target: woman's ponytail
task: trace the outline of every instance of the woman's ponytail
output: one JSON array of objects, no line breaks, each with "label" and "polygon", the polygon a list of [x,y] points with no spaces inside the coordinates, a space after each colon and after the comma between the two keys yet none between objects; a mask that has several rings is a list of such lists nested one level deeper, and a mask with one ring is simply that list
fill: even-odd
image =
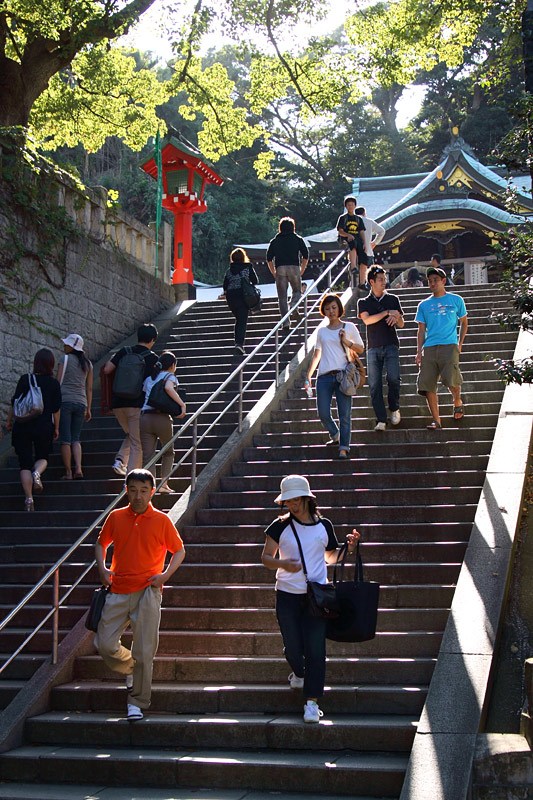
[{"label": "woman's ponytail", "polygon": [[176,356],[170,351],[164,351],[161,355],[156,363],[153,368],[151,374],[151,378],[155,380],[161,371],[165,371],[177,363]]}]

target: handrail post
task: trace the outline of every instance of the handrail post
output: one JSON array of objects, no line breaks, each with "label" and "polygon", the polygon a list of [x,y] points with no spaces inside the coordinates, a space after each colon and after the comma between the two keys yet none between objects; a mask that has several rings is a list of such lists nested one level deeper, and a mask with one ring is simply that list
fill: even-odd
[{"label": "handrail post", "polygon": [[307,293],[304,298],[304,352],[307,356],[308,348],[308,306],[308,298]]},{"label": "handrail post", "polygon": [[238,432],[242,434],[243,409],[243,369],[241,369],[239,373],[239,392],[238,415]]},{"label": "handrail post", "polygon": [[193,450],[191,456],[191,491],[194,492],[196,485],[196,478],[197,456],[197,419],[195,419],[193,423],[192,446]]},{"label": "handrail post", "polygon": [[53,586],[53,601],[54,613],[52,619],[52,664],[56,666],[58,658],[58,643],[59,621],[59,568],[54,571]]},{"label": "handrail post", "polygon": [[277,328],[275,334],[275,385],[277,389],[279,385],[279,328]]}]

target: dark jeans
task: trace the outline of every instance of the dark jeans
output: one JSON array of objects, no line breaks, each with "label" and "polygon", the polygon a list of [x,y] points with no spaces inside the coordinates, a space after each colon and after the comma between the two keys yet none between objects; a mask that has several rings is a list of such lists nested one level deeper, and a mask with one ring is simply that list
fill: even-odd
[{"label": "dark jeans", "polygon": [[246,331],[249,310],[242,297],[243,296],[239,294],[234,296],[227,296],[227,302],[231,312],[235,317],[235,331],[234,336],[236,345],[244,346]]},{"label": "dark jeans", "polygon": [[71,401],[63,401],[61,405],[61,409],[59,429],[59,440],[61,444],[69,444],[80,442],[80,435],[82,426],[85,418],[86,406],[80,403]]},{"label": "dark jeans", "polygon": [[304,686],[303,693],[306,698],[320,698],[324,693],[326,649],[325,643],[326,619],[311,617],[307,610],[306,595],[289,593],[281,590],[276,590],[276,613],[284,645],[284,655],[295,675],[299,677],[304,677]]},{"label": "dark jeans", "polygon": [[388,389],[388,405],[391,412],[399,409],[400,386],[401,382],[400,371],[399,349],[395,344],[367,349],[367,374],[372,404],[378,422],[387,422],[387,413],[383,396],[383,368],[386,370]]}]

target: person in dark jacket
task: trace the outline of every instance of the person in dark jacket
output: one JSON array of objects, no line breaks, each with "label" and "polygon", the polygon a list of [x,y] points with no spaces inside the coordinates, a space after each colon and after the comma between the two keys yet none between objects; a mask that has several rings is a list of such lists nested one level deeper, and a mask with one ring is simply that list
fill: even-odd
[{"label": "person in dark jacket", "polygon": [[[289,217],[283,217],[279,223],[279,232],[270,242],[267,252],[267,262],[270,270],[275,279],[281,317],[283,318],[288,312],[288,301],[287,296],[289,283],[292,289],[291,308],[295,307],[302,295],[301,277],[305,270],[309,259],[308,249],[303,238],[295,233],[295,221]],[[286,320],[283,326],[284,330],[290,328],[290,321]]]},{"label": "person in dark jacket", "polygon": [[225,275],[223,285],[223,294],[219,296],[219,300],[225,298],[231,311],[235,318],[235,347],[239,353],[244,354],[244,347],[249,309],[244,300],[242,288],[242,277],[254,285],[258,284],[258,278],[244,249],[236,247],[230,255],[230,266]]},{"label": "person in dark jacket", "polygon": [[58,438],[61,400],[60,384],[53,376],[55,361],[53,352],[47,348],[42,348],[34,355],[33,374],[42,394],[44,408],[41,414],[28,420],[14,420],[13,404],[15,400],[29,390],[29,378],[26,373],[19,380],[12,398],[6,426],[7,431],[12,430],[12,443],[19,460],[21,482],[25,495],[25,511],[34,511],[33,492],[40,493],[43,489],[41,476],[47,466],[49,454],[54,440]]}]

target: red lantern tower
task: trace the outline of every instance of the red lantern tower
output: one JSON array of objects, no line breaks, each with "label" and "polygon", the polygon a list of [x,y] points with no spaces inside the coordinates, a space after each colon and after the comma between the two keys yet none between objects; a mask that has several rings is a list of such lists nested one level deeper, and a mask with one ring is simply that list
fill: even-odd
[{"label": "red lantern tower", "polygon": [[[174,263],[173,284],[193,284],[192,259],[192,214],[206,212],[207,206],[203,198],[206,184],[222,185],[225,181],[206,164],[200,151],[178,133],[164,138],[161,146],[162,178],[163,186],[162,205],[174,213]],[[158,178],[156,160],[153,158],[142,165],[142,169],[156,179]]]}]

